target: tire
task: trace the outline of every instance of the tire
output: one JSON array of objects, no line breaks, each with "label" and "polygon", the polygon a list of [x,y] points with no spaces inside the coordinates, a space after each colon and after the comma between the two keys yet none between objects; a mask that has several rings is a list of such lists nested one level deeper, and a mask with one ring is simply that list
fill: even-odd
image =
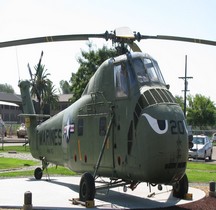
[{"label": "tire", "polygon": [[209,158],[209,161],[213,160],[212,159],[212,150],[211,150]]},{"label": "tire", "polygon": [[79,196],[80,200],[86,202],[84,201],[94,200],[95,194],[95,181],[93,177],[90,173],[87,172],[83,174],[80,181],[80,185]]},{"label": "tire", "polygon": [[42,178],[43,174],[43,170],[39,167],[37,168],[36,168],[34,172],[34,176],[36,180],[40,180]]},{"label": "tire", "polygon": [[188,179],[186,174],[182,177],[183,178],[178,181],[180,182],[175,183],[173,186],[173,196],[177,198],[183,199],[186,193],[187,195],[188,191]]},{"label": "tire", "polygon": [[204,157],[204,161],[206,161],[206,155],[207,157],[206,152],[205,150]]}]

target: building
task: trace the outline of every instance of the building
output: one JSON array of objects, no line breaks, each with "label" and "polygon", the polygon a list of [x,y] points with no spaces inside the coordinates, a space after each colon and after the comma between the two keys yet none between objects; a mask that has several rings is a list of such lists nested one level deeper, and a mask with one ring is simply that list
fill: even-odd
[{"label": "building", "polygon": [[8,123],[12,123],[19,122],[20,120],[18,115],[22,113],[21,104],[22,104],[21,99],[21,98],[19,95],[15,94],[0,92],[0,113],[2,118],[4,122]]},{"label": "building", "polygon": [[[22,112],[22,104],[21,97],[20,95],[8,93],[0,92],[0,115],[1,115],[4,122],[8,124],[15,123],[19,123],[23,121],[19,116]],[[50,112],[51,116],[58,113],[66,108],[71,104],[69,101],[69,100],[72,96],[72,94],[61,94],[60,93],[59,98],[58,106],[53,109],[51,107]],[[36,107],[37,102],[33,100],[35,107]]]},{"label": "building", "polygon": [[69,99],[72,98],[73,95],[71,94],[62,94],[58,95],[59,97],[59,99],[58,106],[52,109],[51,108],[50,115],[52,116],[65,109],[72,104],[71,103],[70,101],[69,103]]}]

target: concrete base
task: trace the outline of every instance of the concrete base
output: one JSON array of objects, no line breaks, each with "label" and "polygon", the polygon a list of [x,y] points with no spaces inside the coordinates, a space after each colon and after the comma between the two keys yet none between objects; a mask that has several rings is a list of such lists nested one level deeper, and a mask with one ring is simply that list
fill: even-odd
[{"label": "concrete base", "polygon": [[[33,209],[51,209],[86,208],[80,205],[76,205],[72,204],[71,199],[79,197],[79,188],[80,176],[73,176],[71,177],[53,177],[49,182],[44,178],[38,181],[33,178],[2,179],[0,181],[1,190],[0,191],[0,207],[7,208],[5,207],[11,208],[15,207],[18,208],[22,208],[24,204],[24,196],[25,192],[30,191],[32,194],[32,203]],[[140,208],[144,209],[151,208],[165,207],[178,205],[196,201],[205,197],[205,193],[199,189],[189,188],[189,191],[192,195],[192,200],[182,200],[172,197],[172,187],[168,186],[163,186],[162,192],[155,187],[151,187],[151,191],[150,193],[146,183],[141,183],[133,192],[129,188],[127,192],[123,192],[123,187],[119,187],[109,190],[110,191],[104,190],[96,194],[95,201],[95,209],[114,209],[119,208],[126,209],[124,208],[135,209]]]}]

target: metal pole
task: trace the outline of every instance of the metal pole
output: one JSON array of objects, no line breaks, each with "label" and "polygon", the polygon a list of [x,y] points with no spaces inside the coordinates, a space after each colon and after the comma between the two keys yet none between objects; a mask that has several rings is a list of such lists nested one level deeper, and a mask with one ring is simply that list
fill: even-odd
[{"label": "metal pole", "polygon": [[187,91],[189,91],[188,88],[188,83],[187,79],[191,79],[194,77],[188,77],[187,74],[187,55],[185,55],[185,76],[183,77],[179,77],[179,79],[183,79],[184,81],[184,91],[183,89],[184,93],[184,108],[183,113],[184,111],[184,115],[186,118],[186,109],[187,95]]},{"label": "metal pole", "polygon": [[184,115],[186,118],[186,99],[187,85],[187,55],[185,55],[185,72],[184,87]]}]

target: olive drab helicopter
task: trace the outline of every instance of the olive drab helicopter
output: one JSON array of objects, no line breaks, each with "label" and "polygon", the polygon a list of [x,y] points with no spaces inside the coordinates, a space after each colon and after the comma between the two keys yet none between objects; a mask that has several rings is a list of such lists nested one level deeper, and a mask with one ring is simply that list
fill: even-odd
[{"label": "olive drab helicopter", "polygon": [[[67,167],[76,172],[82,174],[79,187],[79,197],[81,201],[93,200],[97,190],[122,186],[134,190],[139,183],[146,182],[150,185],[158,185],[160,189],[162,184],[173,186],[173,195],[182,199],[188,191],[188,180],[185,172],[187,163],[189,142],[186,121],[182,110],[169,90],[158,65],[157,61],[147,54],[143,54],[135,42],[145,39],[160,39],[191,42],[212,45],[216,45],[215,41],[201,40],[190,38],[167,36],[148,36],[133,32],[127,28],[120,28],[113,31],[100,34],[80,34],[33,38],[4,42],[0,42],[0,47],[5,47],[55,41],[74,41],[87,40],[91,38],[102,38],[107,41],[111,40],[118,50],[119,56],[111,58],[102,63],[90,80],[81,97],[66,109],[38,124],[38,119],[44,115],[36,114],[34,108],[29,90],[30,84],[29,80],[19,81],[23,106],[24,115],[28,134],[31,153],[34,158],[41,160],[43,167],[35,169],[34,175],[37,180],[41,179],[44,171],[50,163]],[[109,177],[107,181],[97,186],[98,177]]]}]

